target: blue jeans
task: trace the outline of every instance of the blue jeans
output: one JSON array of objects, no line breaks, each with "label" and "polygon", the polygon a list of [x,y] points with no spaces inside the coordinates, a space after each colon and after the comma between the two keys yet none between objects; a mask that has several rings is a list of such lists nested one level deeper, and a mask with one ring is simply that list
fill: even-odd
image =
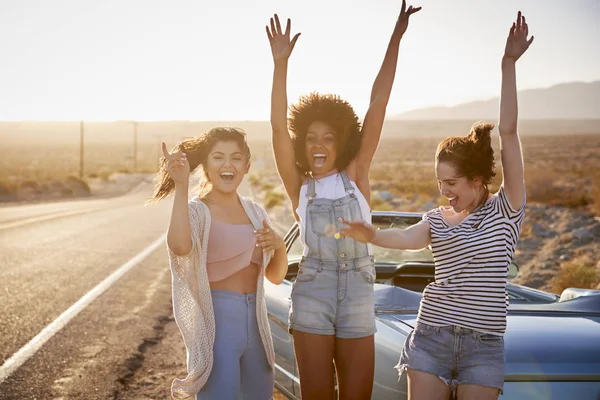
[{"label": "blue jeans", "polygon": [[256,314],[256,293],[246,295],[226,290],[211,290],[215,319],[215,341],[213,351],[214,357],[213,366],[207,383],[196,396],[196,400],[218,399],[223,400],[267,400],[272,398],[274,389],[274,374],[269,365],[264,347],[260,336]]},{"label": "blue jeans", "polygon": [[502,390],[504,381],[504,369],[505,361],[504,340],[502,336],[486,334],[469,329],[456,326],[445,326],[437,327],[417,322],[415,328],[409,335],[406,340],[397,369],[401,375],[407,368],[436,375],[453,390],[460,384],[466,384],[493,387]]}]

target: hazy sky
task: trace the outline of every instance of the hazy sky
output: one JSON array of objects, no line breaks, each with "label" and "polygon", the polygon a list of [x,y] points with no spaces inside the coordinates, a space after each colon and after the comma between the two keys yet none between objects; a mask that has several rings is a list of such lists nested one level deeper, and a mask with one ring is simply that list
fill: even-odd
[{"label": "hazy sky", "polygon": [[[288,93],[290,102],[310,91],[337,93],[353,104],[362,119],[367,107],[371,87],[380,65],[401,5],[399,0],[97,0],[0,0],[0,120],[109,120],[126,119],[149,120],[215,120],[268,119],[272,69],[272,60],[264,26],[275,11],[284,19],[291,16],[293,32],[302,32],[290,62]],[[525,15],[536,40],[517,66],[519,88],[547,87],[560,82],[600,80],[600,46],[599,42],[600,2],[596,0],[559,1],[555,0],[424,0],[413,4],[424,8],[411,18],[409,29],[402,42],[396,79],[387,115],[425,106],[454,104],[499,95],[500,62],[507,33],[520,8]]]}]

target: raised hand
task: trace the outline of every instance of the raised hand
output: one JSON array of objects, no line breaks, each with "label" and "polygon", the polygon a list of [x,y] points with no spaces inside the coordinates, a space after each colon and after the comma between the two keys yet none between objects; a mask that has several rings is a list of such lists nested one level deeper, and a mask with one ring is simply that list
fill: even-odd
[{"label": "raised hand", "polygon": [[257,236],[256,241],[256,246],[262,248],[263,251],[268,251],[268,252],[277,250],[286,244],[283,240],[268,224],[266,220],[263,220],[263,228],[254,232]]},{"label": "raised hand", "polygon": [[180,145],[178,150],[170,154],[167,149],[166,145],[163,141],[162,146],[162,152],[166,163],[164,167],[167,172],[176,185],[186,183],[188,182],[190,173],[190,166],[186,154]]},{"label": "raised hand", "polygon": [[529,47],[534,39],[533,35],[529,40],[527,39],[528,33],[528,26],[520,11],[518,11],[517,20],[513,23],[508,36],[505,49],[504,58],[514,60],[512,61],[517,61],[520,57]]},{"label": "raised hand", "polygon": [[289,59],[300,33],[297,33],[290,41],[291,19],[287,19],[286,29],[283,34],[281,26],[277,13],[270,20],[270,28],[266,25],[266,30],[269,40],[272,52],[274,62],[285,61]]},{"label": "raised hand", "polygon": [[421,10],[421,7],[414,8],[411,4],[406,10],[406,2],[407,1],[403,0],[402,3],[401,11],[396,24],[396,30],[401,36],[405,33],[408,27],[409,17],[413,14]]},{"label": "raised hand", "polygon": [[370,242],[374,239],[377,231],[374,226],[362,220],[356,221],[348,221],[343,218],[341,222],[348,226],[339,230],[339,233],[343,236],[352,238],[358,241],[363,243]]}]

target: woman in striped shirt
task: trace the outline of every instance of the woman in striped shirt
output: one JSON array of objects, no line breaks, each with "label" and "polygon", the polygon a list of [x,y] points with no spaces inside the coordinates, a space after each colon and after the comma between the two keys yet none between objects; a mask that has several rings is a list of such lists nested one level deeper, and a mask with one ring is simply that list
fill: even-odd
[{"label": "woman in striped shirt", "polygon": [[406,341],[398,367],[400,374],[407,370],[409,398],[426,399],[448,399],[450,392],[457,390],[458,399],[496,399],[502,390],[504,378],[504,337],[508,300],[506,289],[507,271],[519,239],[525,204],[524,173],[520,142],[517,131],[517,97],[515,63],[533,41],[533,36],[528,40],[528,25],[519,11],[516,22],[511,27],[502,61],[502,81],[499,126],[503,181],[498,193],[490,194],[488,187],[494,175],[494,159],[490,135],[493,125],[476,123],[467,137],[448,137],[439,144],[436,152],[435,165],[440,193],[449,200],[450,207],[439,207],[426,213],[421,222],[404,230],[396,229],[378,230],[363,221],[343,221],[348,227],[339,231],[343,235],[383,247],[401,249],[421,249],[430,245],[435,262],[435,281],[429,284],[424,291],[415,328]]}]

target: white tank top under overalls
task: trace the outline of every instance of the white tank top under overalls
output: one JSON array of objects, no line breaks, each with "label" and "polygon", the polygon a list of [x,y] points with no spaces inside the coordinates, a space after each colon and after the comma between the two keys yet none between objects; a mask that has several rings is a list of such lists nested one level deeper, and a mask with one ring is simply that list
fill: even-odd
[{"label": "white tank top under overalls", "polygon": [[[295,212],[299,215],[300,239],[304,249],[303,255],[308,257],[309,251],[309,247],[306,240],[307,212],[307,208],[309,204],[309,196],[318,199],[341,200],[347,196],[353,195],[358,202],[359,210],[352,207],[345,211],[343,216],[347,219],[363,219],[371,224],[371,212],[369,204],[354,182],[349,179],[344,172],[327,176],[317,180],[309,178],[307,182],[301,186],[298,207]],[[316,226],[311,227],[317,235],[322,235],[331,236],[338,232],[341,224],[337,220],[338,216],[331,216],[328,221],[321,219],[320,223],[313,217],[313,225],[317,222]],[[314,187],[313,192],[309,194],[309,187],[313,181]],[[372,255],[371,245],[367,244],[368,255]],[[342,212],[342,206],[341,202],[337,205],[338,213]]]}]

